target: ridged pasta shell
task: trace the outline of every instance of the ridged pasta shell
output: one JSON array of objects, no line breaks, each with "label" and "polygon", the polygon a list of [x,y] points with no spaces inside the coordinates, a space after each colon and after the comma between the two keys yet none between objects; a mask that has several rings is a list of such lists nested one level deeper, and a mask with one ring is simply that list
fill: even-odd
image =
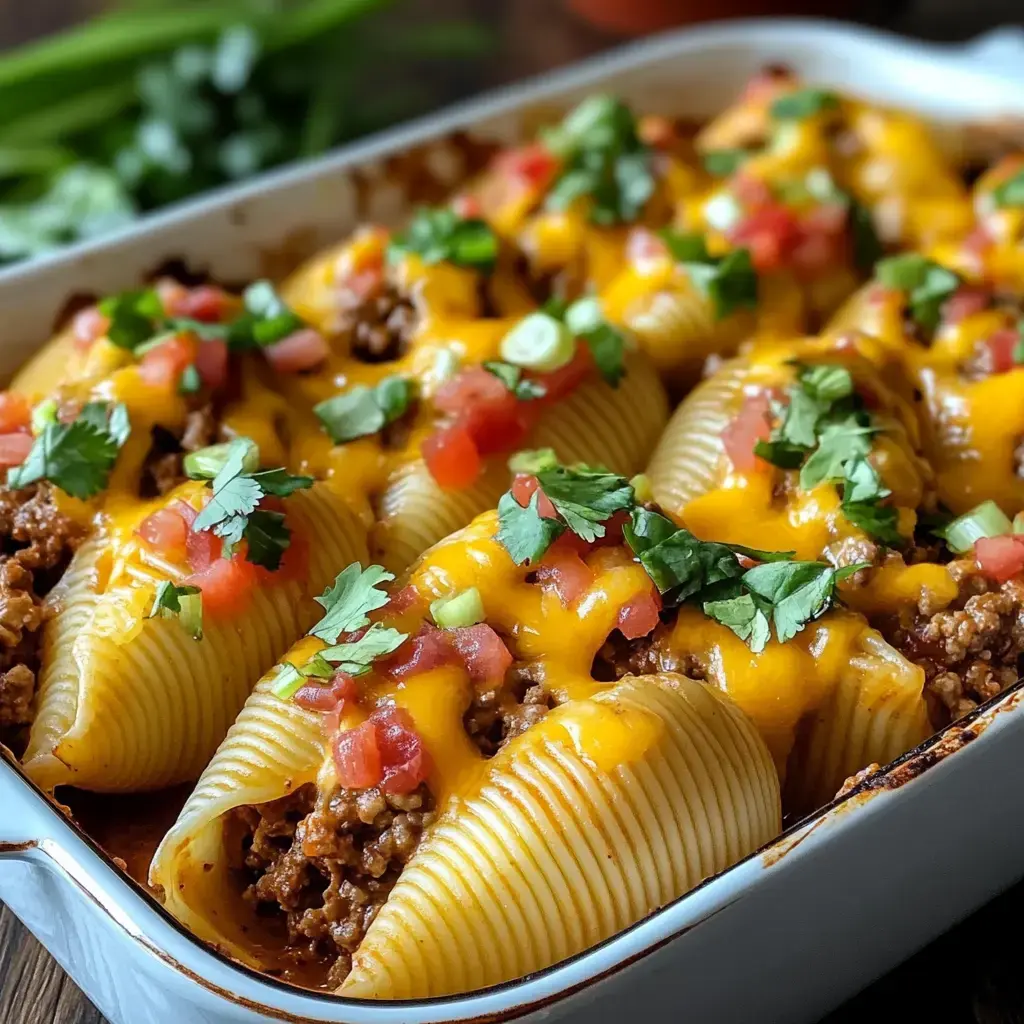
[{"label": "ridged pasta shell", "polygon": [[647,472],[656,502],[670,514],[678,515],[689,502],[719,485],[729,468],[720,434],[735,415],[743,399],[743,390],[750,373],[745,360],[737,360],[722,367],[712,376],[694,388],[672,415],[651,457]]},{"label": "ridged pasta shell", "polygon": [[518,978],[563,960],[619,932],[771,840],[781,829],[778,782],[768,751],[745,716],[717,691],[684,677],[667,675],[629,678],[591,701],[614,715],[648,715],[659,726],[656,738],[634,759],[604,766],[588,753],[585,729],[576,745],[558,724],[559,715],[572,716],[576,708],[570,703],[508,745],[493,763],[481,790],[451,806],[427,834],[354,956],[352,972],[337,992],[341,995],[381,999],[418,998],[463,992]]},{"label": "ridged pasta shell", "polygon": [[194,641],[174,618],[146,618],[152,599],[151,586],[117,582],[98,595],[93,590],[98,565],[109,556],[101,541],[83,546],[65,577],[63,608],[46,627],[38,706],[25,759],[25,773],[47,790],[66,783],[107,793],[154,789],[197,778],[245,702],[253,684],[323,612],[313,600],[343,566],[366,557],[364,531],[339,495],[321,484],[288,500],[309,537],[309,578],[256,589],[249,609],[235,620],[207,623],[203,640]]},{"label": "ridged pasta shell", "polygon": [[[638,353],[627,358],[627,373],[616,389],[598,380],[585,382],[547,411],[527,442],[532,448],[552,447],[563,462],[597,463],[628,476],[641,471],[667,420],[667,398],[650,361]],[[496,456],[473,487],[448,491],[438,486],[422,462],[411,463],[396,477],[378,501],[378,525],[371,540],[371,556],[394,571],[403,571],[426,549],[495,504],[508,485],[509,475],[503,459]]]},{"label": "ridged pasta shell", "polygon": [[797,741],[788,759],[783,801],[789,813],[806,813],[831,800],[846,779],[873,763],[885,765],[925,740],[932,732],[923,695],[924,675],[920,668],[910,663],[875,631],[865,629],[857,647],[826,700],[798,730]]}]

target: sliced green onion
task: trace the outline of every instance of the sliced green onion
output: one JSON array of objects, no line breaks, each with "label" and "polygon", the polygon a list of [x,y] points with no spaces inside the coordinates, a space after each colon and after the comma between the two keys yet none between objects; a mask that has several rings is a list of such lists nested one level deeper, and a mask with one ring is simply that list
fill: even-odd
[{"label": "sliced green onion", "polygon": [[534,474],[557,467],[559,461],[555,450],[551,448],[543,448],[535,450],[522,450],[512,455],[507,462],[509,470],[514,473]]},{"label": "sliced green onion", "polygon": [[283,700],[290,700],[304,684],[305,678],[295,666],[288,662],[284,662],[277,668],[275,678],[271,686],[271,691],[274,695]]},{"label": "sliced green onion", "polygon": [[435,382],[439,385],[453,378],[458,372],[460,365],[460,358],[451,347],[444,347],[437,351],[431,373]]},{"label": "sliced green onion", "polygon": [[33,435],[39,435],[47,425],[54,424],[58,422],[58,402],[54,399],[46,399],[38,404],[33,410],[31,416],[31,428]]},{"label": "sliced green onion", "polygon": [[651,482],[649,478],[646,474],[636,474],[628,483],[633,487],[636,501],[641,504],[646,504],[655,500]]},{"label": "sliced green onion", "polygon": [[179,620],[183,628],[196,640],[201,640],[203,636],[202,596],[200,591],[196,593],[179,593],[178,601],[180,609]]},{"label": "sliced green onion", "polygon": [[602,326],[605,321],[599,301],[596,297],[586,297],[576,301],[565,310],[564,321],[574,336],[580,337]]},{"label": "sliced green onion", "polygon": [[198,370],[194,364],[189,364],[182,372],[179,382],[178,389],[180,394],[189,395],[198,393],[202,386],[202,382]]},{"label": "sliced green onion", "polygon": [[1014,525],[995,503],[990,500],[982,503],[967,513],[953,520],[941,533],[950,549],[956,553],[961,554],[969,552],[979,539],[1004,535],[1013,531]]},{"label": "sliced green onion", "polygon": [[1018,512],[1014,517],[1012,524],[1012,529],[1014,534],[1020,534],[1024,533],[1024,512]]},{"label": "sliced green onion", "polygon": [[485,615],[481,596],[477,587],[471,587],[456,594],[434,600],[430,605],[430,612],[436,624],[443,628],[454,628],[471,626],[483,621]]},{"label": "sliced green onion", "polygon": [[248,438],[239,438],[234,441],[215,444],[187,454],[183,461],[183,467],[187,476],[193,479],[214,479],[225,465],[232,445],[239,441],[246,443],[246,449],[243,459],[243,471],[249,473],[254,472],[259,468],[260,458],[258,446]]},{"label": "sliced green onion", "polygon": [[573,334],[567,325],[544,313],[535,313],[528,316],[519,323],[502,339],[500,353],[504,361],[523,368],[540,372],[551,372],[571,362],[575,354],[575,343]]}]

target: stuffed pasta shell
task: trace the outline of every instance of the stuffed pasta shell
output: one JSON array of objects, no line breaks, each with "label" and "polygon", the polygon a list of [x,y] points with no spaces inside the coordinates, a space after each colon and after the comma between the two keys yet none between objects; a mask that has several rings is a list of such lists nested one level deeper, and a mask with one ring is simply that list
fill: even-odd
[{"label": "stuffed pasta shell", "polygon": [[827,558],[839,564],[873,559],[884,545],[898,546],[913,535],[918,507],[933,502],[930,468],[919,456],[919,428],[911,405],[882,377],[873,360],[881,357],[870,339],[810,340],[765,345],[725,365],[695,388],[677,408],[650,462],[647,473],[654,499],[674,518],[703,538],[757,546],[770,536],[774,546],[795,551],[799,558]]},{"label": "stuffed pasta shell", "polygon": [[[563,460],[599,461],[629,474],[641,469],[667,418],[666,399],[652,367],[630,338],[607,323],[594,303],[582,300],[563,313],[485,299],[515,277],[502,266],[498,239],[486,222],[447,210],[421,211],[403,233],[363,232],[337,253],[317,258],[283,286],[282,295],[297,312],[317,323],[329,347],[319,364],[282,375],[276,385],[283,394],[293,464],[315,476],[344,480],[370,526],[372,557],[400,572],[426,548],[495,503],[503,488],[506,457],[525,443],[554,448]],[[322,279],[329,264],[333,285]]]},{"label": "stuffed pasta shell", "polygon": [[908,253],[879,262],[874,281],[848,303],[829,330],[837,335],[851,328],[869,332],[882,340],[901,361],[920,398],[924,454],[933,468],[938,500],[955,514],[963,514],[984,500],[992,500],[1010,516],[1024,509],[1024,411],[1024,371],[1020,346],[1022,317],[1017,303],[988,284],[966,282],[957,272],[920,254]]},{"label": "stuffed pasta shell", "polygon": [[[173,914],[204,938],[250,964],[294,977],[317,965],[340,995],[385,999],[450,994],[516,978],[557,962],[622,929],[764,843],[780,829],[778,778],[768,750],[748,718],[723,691],[671,671],[597,679],[593,668],[611,633],[638,636],[655,628],[660,600],[653,580],[622,543],[619,521],[634,505],[625,479],[601,472],[550,470],[520,480],[501,505],[429,551],[400,585],[383,589],[390,576],[380,567],[349,567],[324,599],[328,614],[280,667],[261,682],[156,855],[150,875]],[[575,489],[595,505],[585,539],[543,516],[541,480],[560,501]],[[523,557],[534,531],[522,518],[565,533],[546,551]],[[284,875],[292,869],[301,891],[284,892]]]}]

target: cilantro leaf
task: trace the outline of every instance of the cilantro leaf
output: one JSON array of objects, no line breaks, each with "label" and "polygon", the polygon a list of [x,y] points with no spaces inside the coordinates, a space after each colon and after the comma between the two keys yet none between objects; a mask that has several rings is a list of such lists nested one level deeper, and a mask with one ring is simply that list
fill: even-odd
[{"label": "cilantro leaf", "polygon": [[854,383],[850,371],[845,367],[835,364],[823,364],[801,367],[799,374],[799,381],[804,391],[819,402],[832,403],[854,394]]},{"label": "cilantro leaf", "polygon": [[712,177],[728,177],[737,171],[742,164],[752,155],[750,151],[742,148],[724,148],[703,153],[702,162],[705,169]]},{"label": "cilantro leaf", "polygon": [[271,495],[281,497],[287,497],[296,491],[311,488],[315,481],[313,477],[309,476],[290,474],[284,467],[250,474],[252,480],[258,484],[265,495]]},{"label": "cilantro leaf", "polygon": [[758,278],[748,250],[744,248],[735,249],[720,258],[712,257],[708,252],[704,238],[698,234],[687,234],[665,229],[658,232],[676,262],[685,269],[694,285],[710,300],[717,319],[724,319],[737,310],[756,308],[758,300]]},{"label": "cilantro leaf", "polygon": [[537,382],[523,377],[523,368],[501,361],[485,361],[482,365],[485,370],[498,378],[513,395],[520,401],[529,401],[542,397],[547,393],[545,387]]},{"label": "cilantro leaf", "polygon": [[704,600],[702,606],[705,614],[731,629],[739,638],[747,642],[754,654],[763,651],[771,637],[771,631],[769,619],[770,606],[761,599],[748,592],[744,592],[741,585],[736,587],[737,592],[730,596],[711,600]]},{"label": "cilantro leaf", "polygon": [[624,536],[629,546],[638,556],[670,537],[679,529],[674,522],[657,512],[638,506],[631,510],[630,519],[623,527]]},{"label": "cilantro leaf", "polygon": [[864,415],[853,414],[839,422],[827,423],[819,433],[817,447],[808,458],[800,471],[800,485],[803,490],[810,490],[824,482],[844,479],[845,467],[847,461],[867,456],[871,449],[871,437],[877,432],[876,428],[863,423]]},{"label": "cilantro leaf", "polygon": [[98,304],[98,311],[110,321],[106,337],[116,346],[132,351],[151,338],[159,329],[157,325],[165,315],[163,303],[155,289],[144,289],[123,292],[103,299]]},{"label": "cilantro leaf", "polygon": [[992,190],[992,200],[998,208],[1016,207],[1024,207],[1024,167],[1008,178],[995,186]]},{"label": "cilantro leaf", "polygon": [[271,345],[306,326],[305,322],[284,302],[270,281],[261,279],[249,285],[243,293],[243,312],[229,327],[227,338],[230,347],[237,350]]},{"label": "cilantro leaf", "polygon": [[930,335],[937,327],[941,317],[941,306],[960,288],[961,280],[956,273],[918,254],[908,253],[881,260],[876,267],[876,279],[885,287],[907,292],[908,310],[915,322]]},{"label": "cilantro leaf", "polygon": [[357,385],[342,393],[317,404],[313,410],[334,443],[338,444],[376,434],[390,423],[404,415],[412,399],[412,385],[407,378],[399,376],[389,376],[372,388],[362,385]]},{"label": "cilantro leaf", "polygon": [[393,239],[388,248],[388,257],[393,263],[409,252],[419,255],[424,262],[430,264],[444,262],[485,271],[492,270],[498,255],[498,240],[490,226],[480,218],[460,218],[450,207],[420,208],[412,218],[406,231]]},{"label": "cilantro leaf", "polygon": [[801,466],[807,454],[807,448],[782,440],[758,440],[754,447],[754,454],[773,465],[783,469],[795,469]]},{"label": "cilantro leaf", "polygon": [[181,374],[178,385],[178,390],[181,395],[192,395],[198,393],[202,387],[202,381],[198,371],[194,364],[190,364],[184,368]]},{"label": "cilantro leaf", "polygon": [[634,491],[626,478],[605,472],[578,467],[572,468],[558,466],[536,474],[540,487],[551,502],[570,530],[585,541],[591,542],[605,535],[603,523],[617,511],[630,509],[634,503]]},{"label": "cilantro leaf", "polygon": [[316,600],[325,610],[324,617],[310,630],[310,634],[333,645],[341,634],[352,632],[367,625],[369,613],[386,605],[391,598],[379,585],[395,580],[394,576],[379,565],[371,565],[364,570],[358,563],[352,563],[337,576],[333,585],[327,588]]},{"label": "cilantro leaf", "polygon": [[582,339],[588,346],[595,364],[603,379],[615,388],[625,374],[625,361],[626,341],[623,333],[606,321],[599,301],[591,295],[573,302],[564,312],[565,323],[576,337]]},{"label": "cilantro leaf", "polygon": [[516,565],[535,564],[541,558],[550,546],[567,528],[558,519],[542,517],[538,511],[539,490],[531,496],[527,507],[521,506],[509,491],[503,494],[497,506],[499,521],[497,539],[505,548]]},{"label": "cilantro leaf", "polygon": [[170,581],[162,581],[157,588],[152,609],[149,614],[149,618],[160,616],[178,618],[183,628],[196,640],[203,639],[202,612],[202,600],[200,588],[188,585],[177,585]]},{"label": "cilantro leaf", "polygon": [[14,490],[41,480],[47,480],[73,497],[85,500],[105,489],[118,454],[130,431],[127,409],[122,403],[87,403],[71,424],[48,422],[36,438],[23,463],[8,470],[6,485]]},{"label": "cilantro leaf", "polygon": [[771,606],[771,616],[779,643],[786,643],[810,622],[820,616],[830,606],[836,583],[836,571],[830,564],[815,562],[777,562],[763,564],[747,571],[743,577],[743,583],[755,596],[761,598]]},{"label": "cilantro leaf", "polygon": [[684,602],[709,585],[720,581],[739,577],[744,571],[731,547],[725,544],[702,541],[683,528],[679,529],[656,544],[638,553],[639,559],[661,593],[667,595],[672,602]]},{"label": "cilantro leaf", "polygon": [[823,112],[838,109],[840,100],[834,92],[809,87],[801,89],[780,97],[773,102],[770,109],[771,118],[782,121],[803,120]]},{"label": "cilantro leaf", "polygon": [[862,455],[850,460],[845,466],[844,501],[851,502],[875,502],[890,495],[891,491],[882,484],[881,478],[874,466]]},{"label": "cilantro leaf", "polygon": [[217,533],[223,537],[233,537],[235,542],[240,539],[245,517],[254,511],[263,495],[260,485],[244,472],[244,459],[249,447],[242,439],[235,439],[230,445],[224,466],[212,481],[212,495],[192,524],[192,530],[196,532],[218,528]]},{"label": "cilantro leaf", "polygon": [[857,526],[870,536],[893,548],[899,548],[905,546],[906,540],[898,531],[898,511],[895,507],[881,505],[876,502],[843,500],[842,511],[847,520]]},{"label": "cilantro leaf", "polygon": [[246,517],[243,535],[247,543],[246,560],[253,564],[259,565],[271,571],[276,571],[280,566],[284,553],[290,545],[291,533],[285,522],[285,516],[282,512],[258,509]]},{"label": "cilantro leaf", "polygon": [[375,622],[362,637],[350,642],[330,646],[318,653],[322,659],[333,664],[339,669],[351,675],[359,675],[368,671],[373,661],[377,658],[394,652],[407,639],[407,635],[392,628],[386,627],[381,622]]},{"label": "cilantro leaf", "polygon": [[558,465],[557,453],[551,447],[542,449],[522,450],[517,452],[508,459],[508,467],[514,474],[535,474],[543,470],[552,468]]},{"label": "cilantro leaf", "polygon": [[869,210],[861,204],[851,199],[849,209],[849,223],[852,239],[854,265],[862,273],[869,274],[884,254],[884,248],[878,235],[873,216]]},{"label": "cilantro leaf", "polygon": [[565,118],[562,124],[544,133],[544,141],[548,148],[563,160],[563,169],[548,193],[546,204],[550,209],[563,210],[582,197],[590,198],[589,218],[596,224],[611,225],[635,220],[654,191],[655,184],[650,151],[638,137],[636,120],[631,110],[613,96],[590,96]]}]

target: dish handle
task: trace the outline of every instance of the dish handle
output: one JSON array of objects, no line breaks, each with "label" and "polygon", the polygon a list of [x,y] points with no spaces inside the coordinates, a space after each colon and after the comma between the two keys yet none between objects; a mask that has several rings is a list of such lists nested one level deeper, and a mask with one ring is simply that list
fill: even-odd
[{"label": "dish handle", "polygon": [[970,63],[982,65],[989,71],[996,71],[1015,78],[1024,78],[1024,27],[1007,25],[987,32],[969,41],[964,47],[964,53]]}]

